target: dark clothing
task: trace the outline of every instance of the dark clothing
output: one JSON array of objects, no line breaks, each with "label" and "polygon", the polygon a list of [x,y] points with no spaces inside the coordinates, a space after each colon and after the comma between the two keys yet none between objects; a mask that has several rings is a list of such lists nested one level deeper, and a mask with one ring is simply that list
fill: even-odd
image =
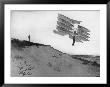
[{"label": "dark clothing", "polygon": [[75,31],[74,30],[73,42],[72,46],[73,45],[74,47],[75,41],[75,36],[79,34]]},{"label": "dark clothing", "polygon": [[79,35],[78,34],[75,30],[74,33],[75,35]]},{"label": "dark clothing", "polygon": [[73,36],[73,44],[72,44],[74,47],[75,40],[75,36]]},{"label": "dark clothing", "polygon": [[72,47],[73,45],[74,47],[75,41],[75,36],[78,35],[77,30],[74,30],[74,29],[70,31],[73,32],[69,34],[72,35],[73,39]]},{"label": "dark clothing", "polygon": [[28,37],[30,43],[30,34]]}]

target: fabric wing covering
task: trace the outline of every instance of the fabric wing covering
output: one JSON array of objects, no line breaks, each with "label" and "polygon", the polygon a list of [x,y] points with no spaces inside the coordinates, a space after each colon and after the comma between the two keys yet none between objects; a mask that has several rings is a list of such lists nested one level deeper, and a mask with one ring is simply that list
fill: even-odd
[{"label": "fabric wing covering", "polygon": [[64,36],[65,35],[69,35],[69,38],[73,39],[73,35],[74,33],[70,30],[73,30],[72,26],[73,28],[74,26],[74,24],[78,24],[77,35],[75,35],[75,41],[78,42],[89,41],[88,37],[89,39],[90,37],[89,38],[90,33],[89,35],[90,30],[88,30],[88,29],[84,27],[79,25],[81,23],[79,22],[83,22],[81,21],[79,21],[71,19],[61,14],[58,14],[57,20],[58,19],[56,27],[57,30],[53,30],[54,33],[57,34]]}]

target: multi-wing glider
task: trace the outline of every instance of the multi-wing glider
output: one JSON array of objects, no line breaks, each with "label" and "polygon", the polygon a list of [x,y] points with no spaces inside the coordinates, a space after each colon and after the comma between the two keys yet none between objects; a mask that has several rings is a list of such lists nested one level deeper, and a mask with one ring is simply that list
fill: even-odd
[{"label": "multi-wing glider", "polygon": [[[79,21],[71,19],[61,14],[58,14],[57,20],[58,19],[57,23],[57,27],[55,28],[58,29],[53,31],[53,32],[60,35],[64,36],[65,35],[69,35],[69,38],[73,39],[73,35],[75,37],[75,41],[77,42],[90,41],[87,39],[91,37],[88,36],[90,35],[89,32],[91,31],[86,28],[80,25],[79,26],[80,22],[81,22],[83,21]],[[77,34],[74,34],[74,28],[75,30],[74,26],[75,24],[79,25],[77,27]]]}]

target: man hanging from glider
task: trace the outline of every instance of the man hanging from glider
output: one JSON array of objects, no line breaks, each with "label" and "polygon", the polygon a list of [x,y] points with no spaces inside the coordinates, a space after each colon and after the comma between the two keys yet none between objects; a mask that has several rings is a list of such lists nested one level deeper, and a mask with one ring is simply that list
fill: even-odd
[{"label": "man hanging from glider", "polygon": [[91,37],[88,36],[91,35],[87,32],[90,32],[88,29],[80,25],[79,26],[80,22],[81,22],[83,21],[79,21],[71,19],[61,14],[58,14],[58,18],[57,16],[58,20],[57,23],[57,28],[56,26],[57,31],[55,30],[52,31],[56,34],[63,35],[61,36],[69,35],[69,38],[73,39],[72,47],[73,45],[74,47],[75,42],[77,42],[90,41],[87,39]]},{"label": "man hanging from glider", "polygon": [[69,34],[72,35],[73,39],[73,41],[72,45],[74,46],[75,42],[75,36],[78,35],[77,30],[78,32],[78,28],[74,26],[73,25],[72,30],[69,31],[73,32]]}]

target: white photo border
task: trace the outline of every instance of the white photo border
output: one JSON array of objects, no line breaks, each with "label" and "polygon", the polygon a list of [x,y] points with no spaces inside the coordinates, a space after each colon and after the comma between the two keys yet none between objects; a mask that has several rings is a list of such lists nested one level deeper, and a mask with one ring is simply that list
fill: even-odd
[{"label": "white photo border", "polygon": [[[86,84],[106,84],[107,82],[107,54],[106,49],[107,49],[106,45],[107,35],[106,33],[107,29],[106,20],[107,14],[106,9],[107,5],[105,4],[81,4],[83,5],[75,4],[65,4],[67,5],[61,4],[53,4],[55,5],[47,4],[33,4],[35,5],[29,4],[5,4],[4,13],[4,20],[5,27],[4,25],[5,37],[5,47],[4,58],[5,56],[4,62],[4,66],[5,80],[5,84]],[[10,46],[11,46],[10,41],[11,43],[10,36],[10,14],[11,10],[100,10],[100,77],[11,77],[10,67],[11,67],[10,61],[11,57]]]}]

